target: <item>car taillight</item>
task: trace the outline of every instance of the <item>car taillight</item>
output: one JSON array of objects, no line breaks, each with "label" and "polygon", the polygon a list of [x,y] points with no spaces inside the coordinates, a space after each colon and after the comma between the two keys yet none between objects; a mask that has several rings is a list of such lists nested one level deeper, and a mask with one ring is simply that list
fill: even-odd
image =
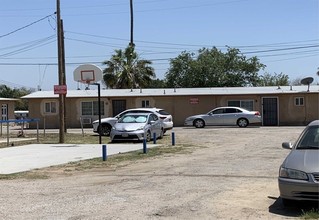
[{"label": "car taillight", "polygon": [[260,112],[258,111],[254,113],[256,114],[254,115],[260,116]]},{"label": "car taillight", "polygon": [[163,120],[167,118],[163,116],[161,116],[161,117],[159,118]]}]

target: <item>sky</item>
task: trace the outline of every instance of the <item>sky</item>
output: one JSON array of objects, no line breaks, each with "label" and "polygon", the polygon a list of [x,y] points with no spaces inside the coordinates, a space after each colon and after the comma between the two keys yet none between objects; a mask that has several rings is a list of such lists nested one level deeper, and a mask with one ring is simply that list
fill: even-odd
[{"label": "sky", "polygon": [[[164,0],[133,0],[134,14],[134,42],[136,46],[136,51],[141,59],[151,60],[157,78],[163,79],[170,65],[170,59],[177,57],[183,51],[196,53],[199,49],[216,47],[223,52],[227,52],[227,47],[238,48],[246,58],[256,56],[267,67],[258,74],[287,74],[291,81],[308,77],[313,77],[315,82],[319,83],[319,76],[316,74],[319,70],[319,0]],[[58,83],[57,49],[56,0],[0,0],[0,83],[15,88],[23,87],[38,90],[52,90]],[[63,21],[65,42],[66,82],[68,89],[81,89],[87,86],[75,81],[73,72],[79,65],[87,63],[95,64],[102,69],[106,67],[102,62],[110,59],[115,49],[125,49],[130,41],[130,15],[129,0],[60,0],[61,14]]]}]

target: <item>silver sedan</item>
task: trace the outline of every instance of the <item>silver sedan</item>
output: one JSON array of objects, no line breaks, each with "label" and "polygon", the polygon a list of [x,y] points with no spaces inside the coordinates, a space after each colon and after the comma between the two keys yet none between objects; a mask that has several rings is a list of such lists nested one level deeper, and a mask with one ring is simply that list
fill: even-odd
[{"label": "silver sedan", "polygon": [[117,141],[124,140],[128,140],[132,141],[136,140],[141,141],[145,138],[147,142],[155,138],[163,138],[164,130],[163,120],[158,117],[155,113],[127,113],[120,118],[113,126],[111,131],[110,136],[112,142]]},{"label": "silver sedan", "polygon": [[237,125],[240,127],[246,127],[250,124],[257,123],[261,123],[261,117],[259,112],[257,111],[249,111],[245,109],[237,107],[220,107],[212,110],[206,114],[203,114],[191,116],[185,119],[184,125],[187,126],[194,126],[197,128],[202,128],[206,126],[213,125]]},{"label": "silver sedan", "polygon": [[304,130],[297,141],[294,145],[288,142],[284,142],[281,147],[288,149],[292,149],[282,164],[279,171],[279,176],[278,180],[280,195],[282,199],[284,205],[289,205],[292,200],[302,200],[315,201],[319,203],[319,119],[310,123]]}]

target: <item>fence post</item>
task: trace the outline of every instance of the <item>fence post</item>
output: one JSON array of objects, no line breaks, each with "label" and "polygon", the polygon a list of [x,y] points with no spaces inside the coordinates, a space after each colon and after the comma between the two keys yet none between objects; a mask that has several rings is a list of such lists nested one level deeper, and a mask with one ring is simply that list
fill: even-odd
[{"label": "fence post", "polygon": [[153,144],[156,144],[156,132],[154,132],[153,135]]},{"label": "fence post", "polygon": [[175,146],[175,133],[176,132],[172,131],[172,145]]},{"label": "fence post", "polygon": [[107,147],[106,149],[107,146],[106,145],[102,145],[102,155],[103,161],[106,161],[107,159]]},{"label": "fence post", "polygon": [[147,152],[147,142],[145,138],[143,140],[143,153],[146,154]]}]

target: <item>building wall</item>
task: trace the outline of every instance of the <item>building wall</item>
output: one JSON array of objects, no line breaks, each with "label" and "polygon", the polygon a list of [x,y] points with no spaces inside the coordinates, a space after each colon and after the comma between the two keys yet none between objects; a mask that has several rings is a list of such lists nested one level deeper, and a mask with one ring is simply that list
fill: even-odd
[{"label": "building wall", "polygon": [[[297,94],[284,94],[279,96],[280,109],[279,114],[279,118],[280,122],[279,125],[305,125],[314,120],[319,119],[319,105],[318,107],[319,99],[319,94],[317,93],[301,93]],[[295,101],[296,98],[301,98],[299,97],[304,98],[304,104],[300,106],[296,106]]]},{"label": "building wall", "polygon": [[[319,93],[301,93],[265,95],[200,95],[194,96],[190,95],[186,96],[167,96],[145,97],[118,97],[114,98],[110,97],[101,97],[101,99],[104,103],[104,113],[101,118],[114,116],[112,105],[112,100],[126,100],[126,109],[133,108],[142,107],[142,100],[149,100],[151,107],[163,108],[173,116],[174,124],[176,126],[183,126],[185,118],[192,115],[206,113],[214,108],[221,106],[227,106],[228,101],[253,100],[253,110],[258,111],[262,113],[262,98],[267,97],[275,97],[278,101],[278,119],[279,125],[305,125],[311,121],[319,118]],[[40,118],[39,127],[42,128],[59,128],[59,118],[58,99],[29,99],[29,114],[30,118]],[[86,101],[97,101],[97,98],[68,98],[66,101],[66,124],[67,128],[80,128],[81,126],[80,120],[81,114],[81,102]],[[45,114],[44,109],[44,102],[57,102],[57,108],[55,113]],[[298,106],[295,105],[295,97],[304,97],[304,105]],[[82,116],[90,119],[93,121],[98,119],[98,115],[93,116]],[[85,124],[84,127],[92,127],[92,124]]]},{"label": "building wall", "polygon": [[15,101],[5,100],[2,101],[1,99],[0,104],[0,109],[4,103],[5,104],[8,105],[7,113],[8,117],[8,119],[15,119],[14,111],[15,109]]}]

